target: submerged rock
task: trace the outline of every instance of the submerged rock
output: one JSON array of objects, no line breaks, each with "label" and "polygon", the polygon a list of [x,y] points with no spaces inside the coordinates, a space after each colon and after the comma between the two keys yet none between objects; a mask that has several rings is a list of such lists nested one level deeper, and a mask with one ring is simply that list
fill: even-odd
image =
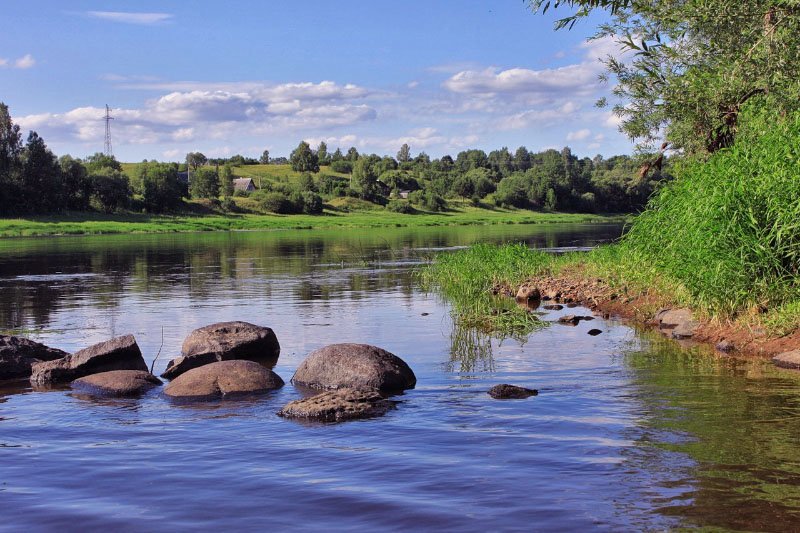
[{"label": "submerged rock", "polygon": [[735,350],[735,346],[730,340],[724,339],[716,345],[716,349],[724,353],[728,353]]},{"label": "submerged rock", "polygon": [[671,330],[671,336],[676,339],[687,339],[694,336],[700,324],[695,320],[691,311],[687,309],[663,309],[655,315],[654,319],[661,330]]},{"label": "submerged rock", "polygon": [[0,335],[0,381],[5,380],[28,378],[32,375],[32,364],[66,357],[68,353],[25,338],[9,335]]},{"label": "submerged rock", "polygon": [[532,396],[538,395],[538,390],[525,388],[508,384],[500,384],[492,387],[488,392],[491,397],[497,399],[523,399]]},{"label": "submerged rock", "polygon": [[560,310],[564,309],[564,306],[559,304],[549,304],[543,306],[543,309],[550,310]]},{"label": "submerged rock", "polygon": [[191,332],[182,345],[182,356],[170,361],[161,377],[172,379],[191,369],[215,362],[229,360],[245,360],[256,361],[275,366],[280,353],[280,346],[276,336],[271,328],[239,321],[218,323],[199,328]]},{"label": "submerged rock", "polygon": [[141,394],[154,387],[163,384],[158,378],[146,371],[134,370],[118,370],[93,374],[73,381],[71,386],[74,390],[96,396],[109,397],[116,397],[135,396]]},{"label": "submerged rock", "polygon": [[128,334],[102,342],[81,350],[73,354],[55,360],[33,364],[31,380],[40,383],[65,383],[88,375],[115,370],[135,370],[148,371],[147,367],[133,335]]},{"label": "submerged rock", "polygon": [[232,396],[264,393],[281,387],[285,384],[280,377],[272,371],[256,362],[244,360],[229,360],[216,362],[186,371],[175,379],[164,389],[163,394],[173,399],[204,399],[223,398]]},{"label": "submerged rock", "polygon": [[394,403],[386,399],[376,389],[361,389],[343,388],[337,390],[327,391],[309,398],[292,401],[285,405],[277,414],[284,417],[305,419],[331,422],[380,416],[394,408]]},{"label": "submerged rock", "polygon": [[587,321],[594,320],[594,317],[589,316],[571,315],[564,315],[559,317],[557,321],[559,324],[572,325],[577,325],[581,321]]},{"label": "submerged rock", "polygon": [[602,330],[594,328],[592,329],[590,329],[587,333],[592,336],[596,336],[602,333]]},{"label": "submerged rock", "polygon": [[781,353],[771,359],[774,364],[779,367],[791,369],[800,369],[800,349],[790,351]]},{"label": "submerged rock", "polygon": [[362,344],[332,344],[314,351],[300,364],[292,379],[293,383],[314,388],[329,389],[351,388],[358,389],[376,389],[382,392],[393,392],[413,388],[416,383],[416,376],[403,360],[387,351],[374,346]]}]

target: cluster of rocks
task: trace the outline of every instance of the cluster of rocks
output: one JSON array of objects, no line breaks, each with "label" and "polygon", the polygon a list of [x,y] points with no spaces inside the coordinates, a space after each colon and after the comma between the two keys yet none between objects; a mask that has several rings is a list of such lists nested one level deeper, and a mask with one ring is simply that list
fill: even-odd
[{"label": "cluster of rocks", "polygon": [[[395,408],[395,403],[390,397],[416,385],[416,378],[410,367],[400,358],[381,348],[363,344],[332,344],[314,351],[301,363],[291,380],[306,397],[287,403],[277,414],[284,417],[333,422],[352,419],[379,416]],[[271,328],[240,322],[225,322],[207,326],[191,332],[182,345],[181,356],[169,362],[161,377],[171,381],[160,393],[171,401],[196,401],[265,393],[284,387],[284,380],[271,370],[279,359],[280,345]],[[138,396],[162,385],[163,381],[149,372],[133,335],[123,335],[70,354],[26,339],[0,335],[0,380],[28,378],[38,387],[69,385],[76,393],[96,397],[125,397]],[[504,384],[493,388],[488,392],[494,399],[523,398],[535,395],[537,391]]]}]

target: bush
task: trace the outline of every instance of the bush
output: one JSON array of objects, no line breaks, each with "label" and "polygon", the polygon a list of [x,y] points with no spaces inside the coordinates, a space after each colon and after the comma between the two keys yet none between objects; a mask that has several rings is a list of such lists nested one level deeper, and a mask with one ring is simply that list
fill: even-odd
[{"label": "bush", "polygon": [[233,199],[229,197],[225,197],[221,202],[221,207],[224,211],[231,212],[237,212],[237,206]]},{"label": "bush", "polygon": [[267,211],[279,214],[291,214],[295,212],[295,206],[284,193],[276,192],[267,192],[262,195],[259,195],[259,204],[261,208]]},{"label": "bush", "polygon": [[89,177],[92,192],[91,199],[91,204],[93,208],[109,213],[125,208],[128,204],[131,198],[131,192],[129,182],[127,177],[116,171],[112,171],[105,175],[93,175]]},{"label": "bush", "polygon": [[302,193],[302,212],[309,214],[321,214],[323,210],[323,202],[320,196],[313,192],[306,191]]},{"label": "bush", "polygon": [[415,212],[414,208],[408,201],[400,200],[390,200],[386,206],[387,210],[392,212],[404,214],[411,214]]},{"label": "bush", "polygon": [[233,194],[234,197],[247,197],[251,195],[246,191],[242,190],[235,190]]},{"label": "bush", "polygon": [[345,160],[339,160],[337,161],[333,161],[330,166],[331,170],[338,173],[348,174],[352,172],[353,167],[352,162]]}]

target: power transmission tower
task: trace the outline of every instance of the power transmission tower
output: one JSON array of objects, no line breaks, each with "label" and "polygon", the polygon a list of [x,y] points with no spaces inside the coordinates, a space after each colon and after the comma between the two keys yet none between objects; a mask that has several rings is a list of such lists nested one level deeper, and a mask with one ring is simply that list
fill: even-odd
[{"label": "power transmission tower", "polygon": [[105,116],[103,118],[105,121],[105,133],[104,154],[107,156],[113,156],[112,150],[111,135],[110,125],[110,121],[114,119],[110,114],[110,110],[108,105],[106,104],[105,108],[106,110]]}]

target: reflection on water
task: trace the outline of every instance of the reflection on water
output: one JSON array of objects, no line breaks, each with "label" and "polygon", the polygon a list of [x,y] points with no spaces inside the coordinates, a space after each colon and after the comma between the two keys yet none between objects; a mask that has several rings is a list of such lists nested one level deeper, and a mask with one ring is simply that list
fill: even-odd
[{"label": "reflection on water", "polygon": [[[0,504],[3,530],[55,530],[74,523],[87,530],[141,531],[210,530],[263,531],[266,519],[270,529],[404,530],[667,530],[685,527],[772,531],[796,530],[800,508],[800,463],[796,459],[800,429],[800,376],[758,362],[720,358],[702,348],[682,349],[675,343],[611,320],[535,330],[527,339],[495,339],[452,324],[448,303],[418,289],[410,269],[439,251],[480,241],[523,241],[537,247],[579,248],[618,237],[620,227],[535,226],[264,232],[126,236],[0,241],[0,329],[33,328],[42,342],[71,351],[120,333],[134,333],[149,364],[161,349],[154,371],[160,374],[191,329],[221,320],[245,320],[273,327],[282,346],[276,371],[288,385],[263,397],[185,405],[167,403],[156,390],[132,400],[96,400],[63,388],[42,392],[26,383],[0,384]],[[398,409],[381,418],[335,425],[299,424],[274,414],[286,403],[308,394],[287,382],[308,352],[332,342],[365,342],[381,346],[407,360],[418,378],[417,387],[397,397]],[[539,396],[526,400],[493,401],[485,391],[503,382],[540,390]],[[563,314],[588,314],[586,309],[539,310],[544,321],[553,321]],[[592,327],[604,332],[590,337]]]}]

